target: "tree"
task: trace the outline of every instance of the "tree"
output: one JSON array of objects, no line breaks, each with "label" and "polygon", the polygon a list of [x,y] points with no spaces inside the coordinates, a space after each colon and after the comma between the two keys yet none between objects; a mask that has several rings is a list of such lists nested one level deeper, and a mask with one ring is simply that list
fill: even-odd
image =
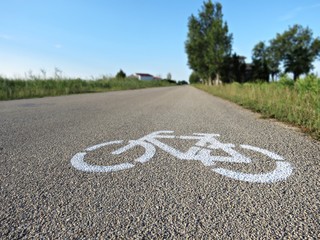
[{"label": "tree", "polygon": [[188,36],[185,45],[185,49],[188,56],[188,64],[190,68],[199,74],[202,79],[204,79],[207,84],[211,85],[213,79],[219,80],[224,58],[231,54],[231,49],[232,35],[228,33],[228,27],[226,22],[223,22],[222,5],[219,3],[213,4],[211,0],[204,2],[202,9],[199,13],[198,17],[191,15],[188,22]]},{"label": "tree", "polygon": [[197,72],[194,72],[194,71],[190,74],[189,79],[189,83],[192,84],[196,83],[200,83],[200,77]]},{"label": "tree", "polygon": [[278,46],[276,41],[275,40],[271,40],[270,42],[270,46],[267,47],[266,52],[266,59],[269,72],[271,74],[271,78],[273,82],[274,80],[274,78],[280,71],[279,67],[280,63],[281,56],[280,55],[279,46]]},{"label": "tree", "polygon": [[116,78],[121,79],[126,78],[126,74],[124,73],[122,69],[120,69],[120,71],[116,74]]},{"label": "tree", "polygon": [[269,81],[269,72],[267,60],[267,47],[265,43],[261,41],[255,45],[252,51],[253,74],[253,78],[259,80]]},{"label": "tree", "polygon": [[279,53],[284,65],[285,71],[286,73],[289,72],[293,73],[294,80],[298,79],[301,74],[308,74],[313,67],[312,63],[319,56],[320,52],[320,38],[313,38],[313,34],[312,30],[308,28],[304,28],[300,25],[295,25],[289,28],[288,30],[281,34],[277,34],[276,39],[273,41],[277,44]]},{"label": "tree", "polygon": [[188,85],[188,82],[184,80],[180,80],[182,81],[179,81],[175,84],[180,85]]},{"label": "tree", "polygon": [[42,77],[45,81],[46,77],[46,70],[43,68],[41,68],[40,71],[42,75]]},{"label": "tree", "polygon": [[55,67],[54,70],[54,77],[57,81],[57,79],[62,79],[62,70],[57,67]]},{"label": "tree", "polygon": [[172,79],[172,77],[171,73],[168,73],[167,75],[167,79],[170,80]]},{"label": "tree", "polygon": [[222,81],[226,83],[237,82],[241,83],[245,82],[245,74],[246,70],[245,57],[238,55],[235,53],[231,56],[225,57],[223,64],[221,68],[221,77]]}]

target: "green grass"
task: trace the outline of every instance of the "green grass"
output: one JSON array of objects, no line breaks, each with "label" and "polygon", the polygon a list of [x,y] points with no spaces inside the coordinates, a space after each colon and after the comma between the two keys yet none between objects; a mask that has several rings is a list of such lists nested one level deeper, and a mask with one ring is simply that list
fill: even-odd
[{"label": "green grass", "polygon": [[196,87],[212,94],[237,103],[245,107],[261,113],[265,117],[275,118],[301,127],[304,131],[309,133],[318,140],[320,140],[320,79],[313,75],[309,75],[303,79],[300,79],[295,83],[286,76],[281,78],[279,82],[269,83],[249,83],[241,84],[237,83],[214,86],[207,86],[199,84],[193,85]]},{"label": "green grass", "polygon": [[91,80],[73,79],[52,79],[44,80],[38,79],[34,80],[12,79],[0,78],[0,100],[7,100],[51,96],[55,96],[73,94],[81,93],[102,92],[108,91],[123,90],[144,88],[168,86],[176,85],[165,80],[141,81],[133,78],[117,79],[114,78],[110,79]]}]

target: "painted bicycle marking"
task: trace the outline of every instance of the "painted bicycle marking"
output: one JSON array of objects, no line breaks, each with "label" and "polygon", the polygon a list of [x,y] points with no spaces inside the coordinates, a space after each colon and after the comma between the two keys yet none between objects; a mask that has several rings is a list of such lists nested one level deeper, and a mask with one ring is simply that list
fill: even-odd
[{"label": "painted bicycle marking", "polygon": [[[124,144],[123,140],[112,141],[106,142],[89,147],[83,151],[76,154],[72,157],[71,162],[72,166],[80,171],[89,172],[114,172],[129,169],[135,166],[134,162],[144,163],[152,159],[156,152],[156,146],[164,151],[181,160],[194,160],[202,162],[204,166],[211,167],[212,171],[227,177],[238,180],[243,181],[259,183],[271,183],[284,180],[292,174],[293,169],[290,163],[286,161],[279,155],[264,149],[248,145],[240,145],[240,148],[245,149],[259,153],[275,161],[275,167],[273,171],[262,173],[247,173],[219,167],[214,167],[216,162],[239,163],[249,164],[254,161],[250,158],[245,156],[235,150],[235,144],[223,143],[217,140],[218,134],[194,133],[190,136],[177,136],[173,135],[174,131],[156,131],[136,140],[129,140],[128,144],[112,152],[111,155],[119,155],[135,147],[140,146],[144,148],[145,152],[139,157],[134,159],[133,163],[126,162],[118,164],[104,166],[91,164],[85,161],[86,155],[103,147],[110,145],[117,145]],[[162,139],[174,139],[197,140],[194,146],[190,147],[186,152],[182,152],[160,141]],[[212,156],[211,153],[214,150],[221,150],[228,154],[228,156]]]}]

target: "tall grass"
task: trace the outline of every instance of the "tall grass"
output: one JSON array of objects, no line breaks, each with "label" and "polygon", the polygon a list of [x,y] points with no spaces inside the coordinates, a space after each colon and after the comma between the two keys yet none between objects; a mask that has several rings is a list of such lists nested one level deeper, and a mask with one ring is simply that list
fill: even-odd
[{"label": "tall grass", "polygon": [[269,83],[247,83],[243,84],[235,83],[216,86],[194,85],[198,88],[206,91],[212,94],[235,102],[245,107],[261,113],[266,117],[271,117],[297,125],[302,127],[303,130],[312,134],[315,138],[320,139],[320,79],[312,74],[294,82],[286,76],[282,77],[279,82]]},{"label": "tall grass", "polygon": [[92,80],[72,79],[51,79],[45,80],[37,79],[33,80],[15,79],[14,80],[0,77],[0,100],[5,100],[51,96],[65,95],[70,94],[83,93],[98,92],[120,90],[134,89],[152,87],[157,87],[175,85],[165,81],[156,80],[152,81],[140,81],[134,78],[117,79],[113,78],[109,79]]}]

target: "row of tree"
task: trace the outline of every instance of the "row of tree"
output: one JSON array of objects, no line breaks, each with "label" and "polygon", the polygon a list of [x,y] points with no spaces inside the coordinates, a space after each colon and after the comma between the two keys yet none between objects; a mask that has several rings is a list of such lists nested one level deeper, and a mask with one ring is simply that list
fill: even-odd
[{"label": "row of tree", "polygon": [[313,63],[320,54],[320,38],[313,38],[313,33],[311,29],[307,27],[305,28],[300,25],[294,25],[282,34],[277,34],[275,38],[269,41],[269,45],[262,41],[254,46],[252,58],[254,70],[254,78],[269,81],[269,75],[274,81],[274,77],[280,72],[280,65],[283,65],[285,73],[292,73],[295,81],[302,74],[308,74],[313,67]]},{"label": "row of tree", "polygon": [[269,41],[269,46],[264,42],[260,42],[254,46],[252,54],[252,64],[245,64],[245,58],[236,54],[232,54],[232,35],[228,31],[228,24],[223,20],[222,7],[220,3],[213,4],[211,0],[203,3],[202,9],[197,16],[191,15],[188,22],[188,35],[185,44],[185,49],[188,56],[188,65],[193,71],[189,79],[190,83],[202,79],[205,84],[211,85],[215,80],[216,84],[220,81],[227,82],[243,82],[253,80],[262,80],[269,81],[269,75],[273,79],[280,71],[280,66],[283,66],[286,73],[292,73],[295,81],[301,74],[308,74],[313,67],[312,64],[316,58],[320,56],[320,38],[314,38],[311,29],[302,27],[301,25],[295,25],[288,30],[281,34],[277,34],[275,38]]}]

